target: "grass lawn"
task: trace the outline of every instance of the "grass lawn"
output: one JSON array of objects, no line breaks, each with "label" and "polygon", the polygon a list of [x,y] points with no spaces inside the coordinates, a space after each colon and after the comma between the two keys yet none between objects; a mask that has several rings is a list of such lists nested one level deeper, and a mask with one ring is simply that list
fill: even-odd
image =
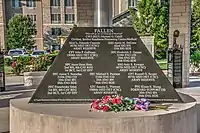
[{"label": "grass lawn", "polygon": [[163,70],[167,70],[167,63],[158,63],[161,69]]},{"label": "grass lawn", "polygon": [[162,70],[167,70],[167,59],[164,59],[160,60],[156,60],[156,61]]},{"label": "grass lawn", "polygon": [[156,60],[156,61],[158,64],[163,63],[167,63],[167,59],[163,59],[161,60]]}]

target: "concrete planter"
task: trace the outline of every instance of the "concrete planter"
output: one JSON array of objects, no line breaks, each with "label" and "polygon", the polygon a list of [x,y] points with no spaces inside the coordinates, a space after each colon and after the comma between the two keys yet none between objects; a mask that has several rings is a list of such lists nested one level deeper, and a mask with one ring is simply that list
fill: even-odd
[{"label": "concrete planter", "polygon": [[39,85],[41,81],[46,73],[46,71],[40,71],[36,72],[24,72],[24,86],[35,86]]}]

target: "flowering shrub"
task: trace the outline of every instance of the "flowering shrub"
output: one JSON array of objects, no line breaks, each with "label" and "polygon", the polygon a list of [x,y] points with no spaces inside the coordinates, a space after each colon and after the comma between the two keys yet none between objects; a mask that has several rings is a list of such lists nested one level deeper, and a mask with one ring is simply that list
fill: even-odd
[{"label": "flowering shrub", "polygon": [[53,61],[51,56],[43,55],[44,56],[40,56],[37,58],[33,58],[30,65],[26,65],[24,71],[26,72],[41,71],[47,71],[48,66],[49,66],[51,65]]},{"label": "flowering shrub", "polygon": [[12,70],[15,75],[20,75],[20,74],[23,70],[23,64],[22,60],[13,60],[11,64],[11,66],[13,70]]},{"label": "flowering shrub", "polygon": [[11,65],[10,65],[12,68],[12,72],[16,75],[18,75],[22,74],[25,70],[25,66],[31,65],[33,58],[33,57],[28,56],[22,57],[24,56],[19,56],[21,57],[16,57],[12,58]]},{"label": "flowering shrub", "polygon": [[55,59],[57,55],[58,54],[46,54],[48,55],[43,55],[37,58],[31,57],[32,56],[27,56],[13,57],[12,59],[10,58],[6,58],[3,65],[8,66],[12,68],[12,73],[16,75],[19,75],[23,73],[23,72],[38,71],[45,71],[47,70],[50,65],[51,67],[51,65]]},{"label": "flowering shrub", "polygon": [[107,112],[113,111],[116,112],[125,111],[129,111],[136,110],[134,111],[140,110],[147,111],[149,109],[150,103],[147,99],[141,98],[143,99],[135,98],[131,98],[125,97],[125,98],[121,96],[115,95],[117,96],[111,96],[107,95],[109,96],[105,96],[101,99],[97,99],[92,102],[91,107],[92,110]]},{"label": "flowering shrub", "polygon": [[12,59],[10,58],[5,58],[4,56],[4,65],[6,66],[10,66],[12,62]]}]

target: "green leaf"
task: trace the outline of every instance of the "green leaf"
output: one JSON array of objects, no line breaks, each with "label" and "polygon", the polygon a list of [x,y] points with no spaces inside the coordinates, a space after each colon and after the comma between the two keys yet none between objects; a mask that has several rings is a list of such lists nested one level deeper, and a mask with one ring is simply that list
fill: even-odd
[{"label": "green leaf", "polygon": [[138,9],[137,13],[132,10],[131,9],[131,13],[133,18],[133,26],[140,36],[154,36],[154,40],[156,59],[157,57],[162,58],[166,58],[166,51],[165,51],[168,46],[168,42],[169,26],[169,4],[168,2],[162,3],[162,4],[157,1],[159,0],[142,0],[138,1],[137,9]]},{"label": "green leaf", "polygon": [[[191,49],[191,55],[196,54],[198,54],[195,52],[200,50],[200,41],[199,43],[200,37],[200,1],[196,0],[193,0],[192,9],[191,24],[191,41],[190,45]],[[190,61],[192,61],[192,63],[195,63],[195,66],[197,62],[193,60],[197,60],[195,58],[199,58],[194,56],[198,56],[199,55],[195,55],[191,58],[194,58]]]},{"label": "green leaf", "polygon": [[8,48],[8,49],[21,48],[26,47],[24,48],[31,49],[35,43],[35,40],[33,36],[36,32],[36,28],[35,24],[33,24],[27,16],[19,15],[15,15],[9,20],[8,25],[8,29],[6,34],[6,40]]}]

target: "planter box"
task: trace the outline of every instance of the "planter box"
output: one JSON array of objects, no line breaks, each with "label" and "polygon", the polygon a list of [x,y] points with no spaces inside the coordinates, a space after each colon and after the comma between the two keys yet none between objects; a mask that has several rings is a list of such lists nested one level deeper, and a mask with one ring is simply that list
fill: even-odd
[{"label": "planter box", "polygon": [[46,71],[40,71],[36,72],[24,72],[24,86],[35,86],[39,85],[41,81],[46,73]]}]

